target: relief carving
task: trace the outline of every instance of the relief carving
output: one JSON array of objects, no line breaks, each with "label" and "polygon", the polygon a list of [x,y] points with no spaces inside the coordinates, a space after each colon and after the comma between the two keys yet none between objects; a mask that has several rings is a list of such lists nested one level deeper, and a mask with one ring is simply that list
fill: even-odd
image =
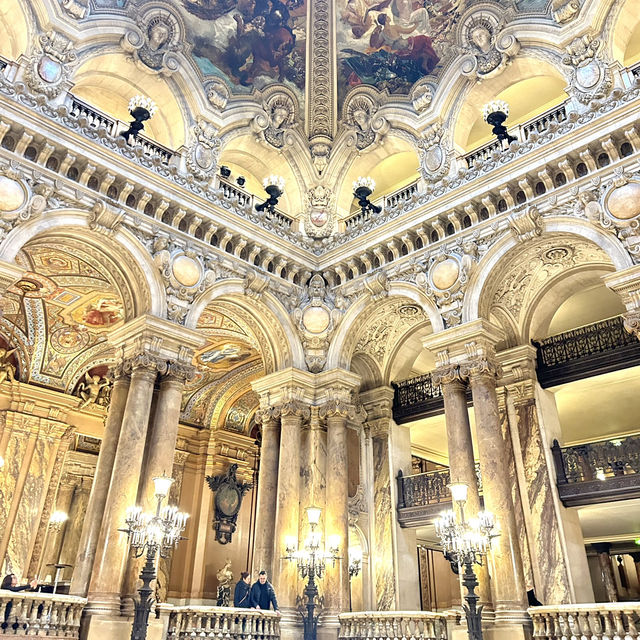
[{"label": "relief carving", "polygon": [[610,92],[613,86],[613,75],[600,54],[605,43],[591,33],[587,33],[582,36],[574,39],[566,49],[566,53],[562,63],[569,67],[570,81],[570,88],[569,92],[584,104],[588,104],[591,100],[605,98]]},{"label": "relief carving", "polygon": [[25,80],[30,89],[37,93],[45,94],[50,99],[58,96],[68,84],[72,69],[78,59],[73,48],[73,43],[65,36],[53,30],[38,36],[33,52],[30,56],[25,73]]}]

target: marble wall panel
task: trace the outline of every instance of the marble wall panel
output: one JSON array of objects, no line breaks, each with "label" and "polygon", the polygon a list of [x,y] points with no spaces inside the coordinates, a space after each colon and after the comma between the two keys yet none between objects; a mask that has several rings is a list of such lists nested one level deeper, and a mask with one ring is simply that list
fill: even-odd
[{"label": "marble wall panel", "polygon": [[55,455],[55,444],[50,438],[37,438],[26,479],[8,545],[7,554],[12,564],[23,577],[30,579],[34,576],[26,576],[28,557],[39,525],[42,505],[48,486],[48,473],[52,455]]},{"label": "marble wall panel", "polygon": [[561,543],[561,533],[554,504],[552,483],[544,453],[545,444],[541,436],[535,402],[531,401],[516,407],[518,419],[518,428],[531,517],[535,548],[535,555],[542,584],[537,586],[536,595],[545,605],[571,603],[570,583]]}]

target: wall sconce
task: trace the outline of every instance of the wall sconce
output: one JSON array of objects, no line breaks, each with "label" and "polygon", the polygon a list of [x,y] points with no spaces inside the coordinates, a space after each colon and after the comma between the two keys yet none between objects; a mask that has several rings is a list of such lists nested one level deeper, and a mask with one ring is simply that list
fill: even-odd
[{"label": "wall sconce", "polygon": [[361,569],[362,563],[362,550],[356,547],[354,548],[349,548],[348,556],[349,558],[349,577],[351,578],[359,575]]},{"label": "wall sconce", "polygon": [[129,112],[134,119],[129,125],[129,128],[120,134],[127,139],[132,135],[135,140],[144,127],[144,122],[148,120],[156,113],[157,107],[151,99],[140,95],[135,95],[129,102],[128,108]]},{"label": "wall sconce", "polygon": [[[505,101],[499,100],[494,100],[485,105],[483,109],[483,118],[492,128],[492,132],[503,145],[507,146],[512,142],[517,141],[517,138],[509,134],[504,124],[509,114],[509,106]],[[503,144],[506,140],[506,145]]]}]

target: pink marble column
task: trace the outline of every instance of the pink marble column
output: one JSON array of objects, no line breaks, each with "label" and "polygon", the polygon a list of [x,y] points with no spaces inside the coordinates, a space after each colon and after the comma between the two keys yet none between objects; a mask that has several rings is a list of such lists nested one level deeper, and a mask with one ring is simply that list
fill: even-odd
[{"label": "pink marble column", "polygon": [[[473,517],[482,509],[479,493],[476,472],[471,430],[467,405],[466,393],[467,383],[460,377],[459,368],[455,365],[449,365],[435,370],[432,374],[433,383],[441,385],[444,403],[450,476],[451,482],[462,482],[468,485],[467,502],[465,506],[466,517]],[[480,603],[490,607],[491,602],[490,578],[486,566],[476,567],[479,584],[477,592],[480,596]]]},{"label": "pink marble column", "polygon": [[610,554],[611,544],[607,543],[596,543],[592,545],[597,554],[601,576],[609,602],[618,602],[618,596]]},{"label": "pink marble column", "polygon": [[85,516],[70,588],[70,594],[82,597],[86,597],[88,590],[101,528],[118,442],[130,384],[129,376],[124,373],[122,367],[118,367],[114,372],[115,378],[112,390],[111,397],[92,488]]},{"label": "pink marble column", "polygon": [[504,471],[504,465],[507,455],[501,427],[496,389],[497,366],[488,358],[478,357],[461,365],[461,374],[470,378],[476,420],[479,458],[483,484],[484,507],[494,514],[500,526],[500,536],[494,539],[490,556],[492,563],[492,589],[497,621],[514,621],[522,618],[527,606],[527,596],[514,506],[512,501],[511,486],[515,479],[509,477]]},{"label": "pink marble column", "polygon": [[279,603],[284,608],[295,608],[298,593],[297,584],[297,570],[296,563],[281,559],[285,551],[287,537],[298,538],[299,532],[299,504],[301,461],[300,441],[302,420],[309,417],[310,412],[308,407],[296,401],[288,401],[281,406],[281,431],[280,450],[278,462],[278,482],[273,561],[274,569],[273,580]]},{"label": "pink marble column", "polygon": [[262,438],[260,452],[257,494],[254,552],[253,559],[253,574],[257,574],[261,570],[266,570],[270,576],[274,573],[274,535],[276,519],[278,475],[280,448],[280,439],[279,410],[270,408],[260,412],[257,417],[262,421]]},{"label": "pink marble column", "polygon": [[159,364],[153,357],[145,355],[133,361],[130,387],[123,416],[120,436],[113,466],[113,470],[89,589],[89,603],[85,611],[89,613],[106,614],[120,614],[120,594],[128,548],[126,537],[117,530],[123,526],[126,509],[136,503],[137,498],[155,379]]},{"label": "pink marble column", "polygon": [[338,401],[333,401],[321,409],[321,415],[326,418],[327,432],[325,539],[326,547],[332,538],[336,540],[341,558],[334,565],[328,564],[323,589],[326,607],[329,613],[337,614],[348,610],[349,604],[348,543],[349,524],[348,519],[348,471],[347,448],[347,419],[350,414],[355,415],[354,407]]}]

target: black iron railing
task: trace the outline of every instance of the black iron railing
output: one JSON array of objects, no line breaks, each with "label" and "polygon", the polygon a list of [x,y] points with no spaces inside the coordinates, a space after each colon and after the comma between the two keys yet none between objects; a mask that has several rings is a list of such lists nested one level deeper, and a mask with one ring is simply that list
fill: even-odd
[{"label": "black iron railing", "polygon": [[[450,469],[445,469],[404,476],[402,470],[398,472],[397,480],[398,484],[398,508],[425,506],[445,502],[451,502],[451,497],[448,487],[450,480]],[[482,481],[478,464],[476,464],[476,478],[479,490],[482,491]]]},{"label": "black iron railing", "polygon": [[442,412],[444,404],[441,387],[433,383],[431,374],[426,374],[392,384],[394,391],[393,411],[395,421],[401,423]]},{"label": "black iron railing", "polygon": [[560,496],[564,503],[570,506],[625,499],[640,496],[640,434],[625,437],[592,442],[574,446],[560,447],[558,441],[554,440],[552,451]]},{"label": "black iron railing", "polygon": [[625,330],[622,317],[617,316],[553,336],[533,343],[537,348],[537,364],[538,378],[542,386],[551,386],[640,364],[640,342],[636,337]]}]

